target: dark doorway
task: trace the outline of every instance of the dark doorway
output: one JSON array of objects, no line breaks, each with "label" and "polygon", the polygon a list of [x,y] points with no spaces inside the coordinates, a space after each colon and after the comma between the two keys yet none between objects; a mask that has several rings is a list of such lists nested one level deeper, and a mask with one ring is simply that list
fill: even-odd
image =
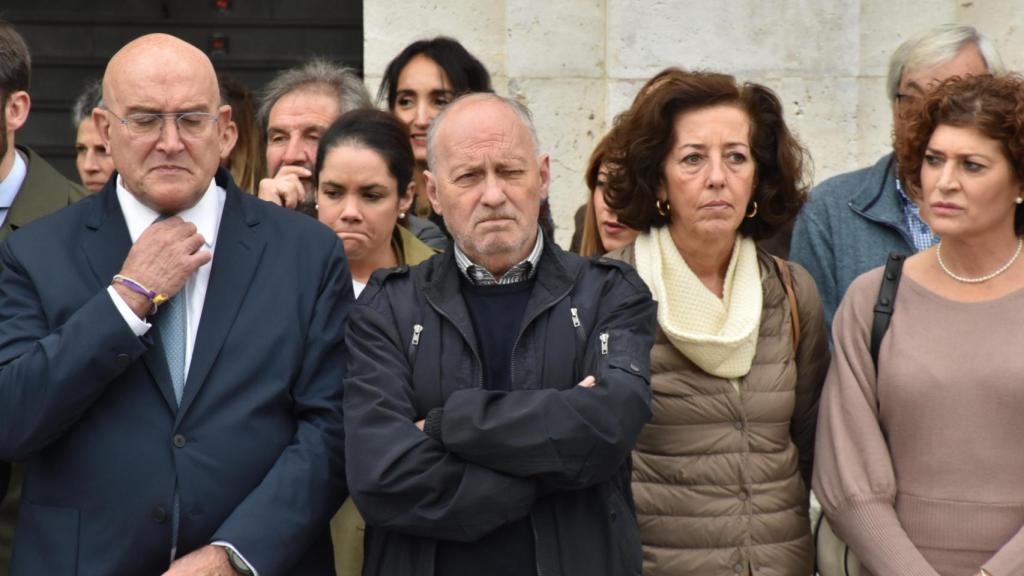
[{"label": "dark doorway", "polygon": [[74,138],[70,110],[75,98],[89,80],[100,77],[110,56],[131,39],[150,32],[167,32],[190,42],[208,52],[218,72],[227,72],[256,92],[279,70],[314,56],[326,56],[352,67],[362,74],[363,51],[362,0],[128,0],[46,0],[2,12],[26,39],[33,57],[31,90],[32,106],[28,123],[17,134],[17,143],[32,147],[72,181],[78,182],[74,153]]}]

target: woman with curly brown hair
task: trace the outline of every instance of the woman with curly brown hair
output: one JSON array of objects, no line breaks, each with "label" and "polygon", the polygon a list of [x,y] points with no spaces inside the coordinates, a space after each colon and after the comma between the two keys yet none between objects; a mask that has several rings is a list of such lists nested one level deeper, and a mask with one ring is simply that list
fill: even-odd
[{"label": "woman with curly brown hair", "polygon": [[947,575],[1024,575],[1024,454],[1019,447],[1024,434],[1024,389],[1019,385],[1024,369],[1022,326],[1024,322],[1024,265],[1019,258],[1024,228],[1024,81],[1020,76],[951,78],[935,88],[905,117],[896,151],[901,174],[927,223],[940,238],[939,244],[906,259],[892,308],[891,321],[874,359],[868,345],[883,269],[872,270],[854,281],[839,307],[834,322],[835,356],[822,399],[814,487],[833,528],[872,574]]},{"label": "woman with curly brown hair", "polygon": [[807,489],[811,472],[818,397],[829,359],[821,304],[812,279],[801,267],[770,257],[756,243],[793,220],[803,203],[806,189],[802,175],[805,153],[784,123],[781,102],[768,88],[755,84],[738,85],[730,75],[669,69],[649,81],[615,127],[607,158],[614,163],[605,197],[622,222],[642,232],[634,244],[613,255],[634,264],[658,301],[658,333],[651,355],[653,417],[642,433],[634,452],[633,487],[644,554],[644,572],[649,575],[810,575],[813,568]]}]

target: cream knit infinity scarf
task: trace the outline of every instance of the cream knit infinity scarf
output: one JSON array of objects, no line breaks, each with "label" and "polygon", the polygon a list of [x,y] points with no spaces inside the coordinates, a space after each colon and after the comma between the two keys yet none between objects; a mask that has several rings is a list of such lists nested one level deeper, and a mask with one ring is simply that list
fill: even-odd
[{"label": "cream knit infinity scarf", "polygon": [[634,246],[638,273],[647,284],[658,304],[658,322],[668,340],[683,354],[708,374],[724,378],[737,378],[748,373],[755,353],[762,308],[762,287],[754,240],[738,236],[727,268],[722,299],[707,289],[686,263],[677,249],[666,226],[638,236]]}]

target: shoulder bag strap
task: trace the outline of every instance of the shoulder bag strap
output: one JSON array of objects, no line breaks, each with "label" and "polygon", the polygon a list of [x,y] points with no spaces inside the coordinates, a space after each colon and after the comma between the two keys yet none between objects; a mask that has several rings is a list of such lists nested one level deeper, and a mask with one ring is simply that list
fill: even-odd
[{"label": "shoulder bag strap", "polygon": [[793,354],[796,355],[800,339],[800,323],[799,312],[790,269],[785,260],[774,255],[770,255],[779,274],[786,292],[789,303],[792,327]]},{"label": "shoulder bag strap", "polygon": [[872,326],[870,348],[872,358],[876,373],[881,342],[889,326],[905,259],[906,255],[891,253],[887,259],[874,311],[874,318]]}]

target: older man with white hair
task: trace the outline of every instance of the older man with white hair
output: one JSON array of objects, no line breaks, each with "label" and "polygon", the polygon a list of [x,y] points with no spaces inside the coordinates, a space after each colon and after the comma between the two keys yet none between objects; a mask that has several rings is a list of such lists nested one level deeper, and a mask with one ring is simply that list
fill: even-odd
[{"label": "older man with white hair", "polygon": [[[790,257],[808,270],[817,283],[830,330],[833,316],[849,285],[860,274],[883,265],[889,252],[913,254],[938,242],[897,176],[895,157],[889,152],[873,166],[833,177],[816,186],[796,222],[792,238]],[[893,113],[894,137],[898,138],[902,113],[922,97],[930,86],[949,77],[1004,72],[1003,64],[991,41],[972,27],[948,24],[929,29],[908,39],[897,48],[890,61],[887,82],[887,90]]]},{"label": "older man with white hair", "polygon": [[640,574],[641,554],[630,489],[629,456],[639,432],[649,417],[649,352],[654,337],[655,307],[645,286],[631,267],[609,260],[586,260],[562,251],[540,232],[536,216],[549,182],[548,157],[539,153],[530,115],[520,104],[493,94],[473,94],[455,101],[434,120],[428,136],[427,196],[453,235],[453,249],[420,265],[377,272],[357,303],[349,323],[350,362],[347,369],[345,403],[349,477],[352,496],[367,522],[364,576],[427,576],[575,574],[600,575]]}]

